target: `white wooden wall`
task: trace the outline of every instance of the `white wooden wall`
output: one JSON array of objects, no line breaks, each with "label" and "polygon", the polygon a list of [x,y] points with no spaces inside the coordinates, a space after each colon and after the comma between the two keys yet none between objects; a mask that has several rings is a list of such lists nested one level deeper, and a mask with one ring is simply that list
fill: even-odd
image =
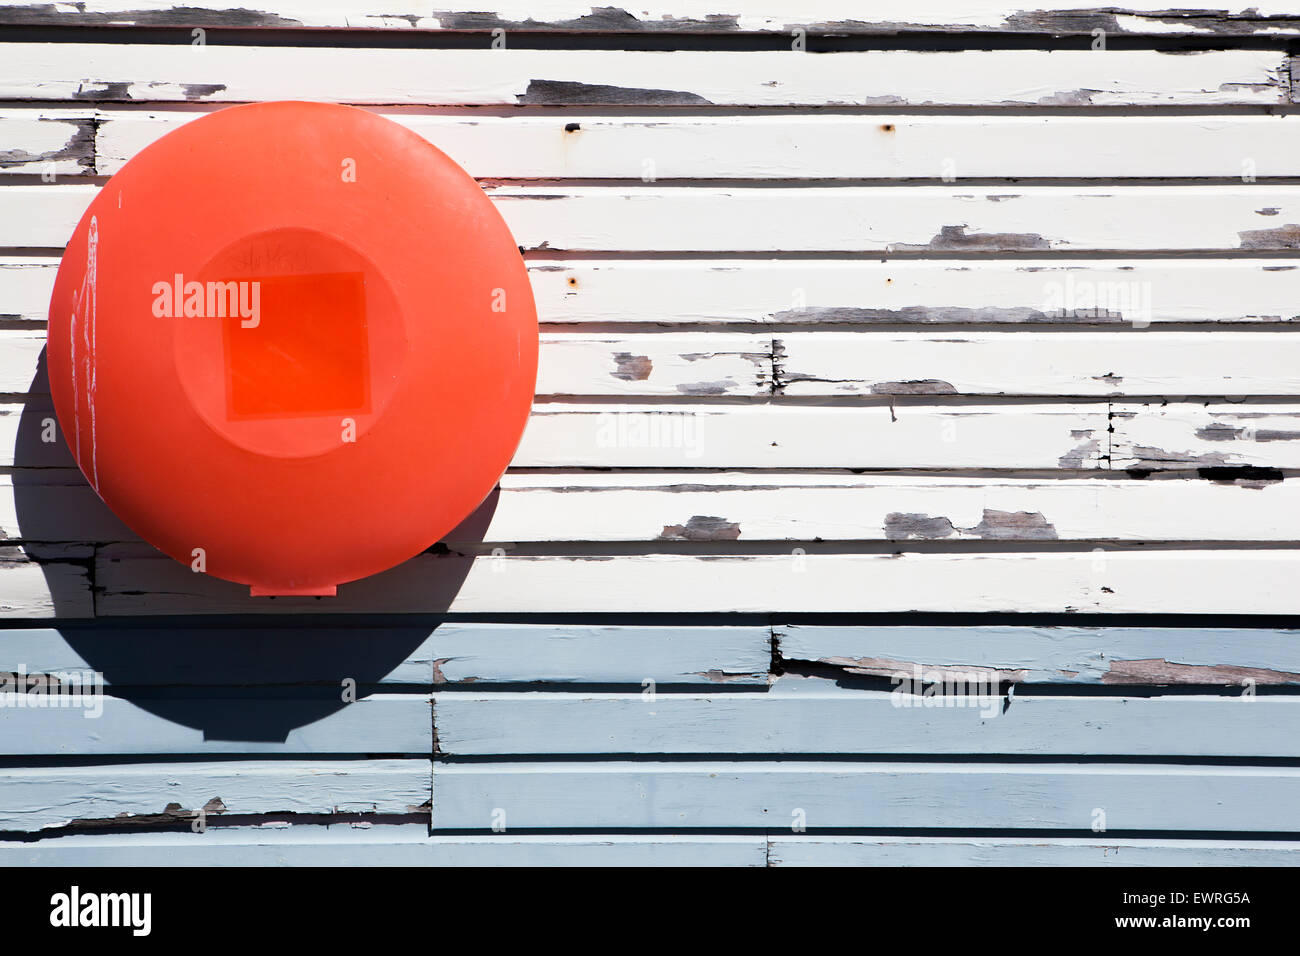
[{"label": "white wooden wall", "polygon": [[[494,0],[492,12],[440,12],[366,0],[268,0],[256,10],[145,0],[0,5],[0,676],[98,670],[108,683],[101,717],[0,699],[0,861],[8,863],[641,863],[1084,864],[1295,863],[1300,823],[1300,501],[1300,128],[1288,52],[1300,30],[1297,4],[1224,13],[1156,4],[1025,10],[994,0],[853,5],[837,0],[672,0],[629,12],[556,0]],[[423,134],[480,179],[525,251],[543,326],[537,404],[522,445],[498,492],[440,547],[329,599],[263,599],[174,563],[134,537],[93,495],[62,446],[40,441],[50,405],[43,365],[46,307],[62,245],[102,182],[156,137],[221,105],[286,97],[363,104]],[[930,676],[992,680],[993,698],[900,708],[889,677],[917,666]]]}]

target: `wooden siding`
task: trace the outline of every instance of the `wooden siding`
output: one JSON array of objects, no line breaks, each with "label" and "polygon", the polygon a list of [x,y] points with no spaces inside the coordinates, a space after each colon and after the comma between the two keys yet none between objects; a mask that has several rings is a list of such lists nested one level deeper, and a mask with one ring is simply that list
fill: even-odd
[{"label": "wooden siding", "polygon": [[[883,4],[669,1],[640,10],[509,0],[461,13],[349,0],[277,0],[251,8],[90,0],[84,3],[0,3],[0,811],[2,865],[1290,865],[1300,863],[1300,248],[1300,124],[1292,58],[1300,6],[1272,4],[1235,12],[1142,3],[1100,8],[935,1]],[[288,98],[356,103],[410,127],[474,175],[510,225],[527,263],[542,323],[537,402],[515,461],[487,502],[435,548],[332,598],[259,598],[165,558],[119,521],[86,485],[58,436],[44,364],[46,309],[64,242],[103,182],[159,137],[223,105]]]},{"label": "wooden siding", "polygon": [[199,26],[270,29],[311,27],[480,32],[502,29],[512,33],[597,33],[738,34],[787,33],[799,27],[811,32],[872,36],[914,32],[963,33],[1001,32],[1052,35],[1089,34],[1099,28],[1115,34],[1183,34],[1236,37],[1243,35],[1294,35],[1300,15],[1291,3],[1264,3],[1237,12],[1173,6],[1162,0],[1092,8],[1049,4],[1030,9],[999,0],[927,0],[872,10],[847,5],[840,0],[814,0],[794,5],[752,0],[720,6],[713,0],[673,0],[628,8],[591,6],[567,0],[493,0],[491,12],[431,11],[414,4],[355,0],[277,0],[238,10],[197,2],[178,7],[167,0],[86,0],[77,3],[19,4],[0,9],[0,25],[69,25]]}]

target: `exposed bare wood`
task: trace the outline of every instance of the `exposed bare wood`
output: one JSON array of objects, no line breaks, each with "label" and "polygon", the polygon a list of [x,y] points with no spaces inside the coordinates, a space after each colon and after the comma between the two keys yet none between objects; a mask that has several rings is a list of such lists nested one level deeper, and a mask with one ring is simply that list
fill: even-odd
[{"label": "exposed bare wood", "polygon": [[1235,469],[1241,477],[1249,477],[1249,469],[1275,469],[1300,467],[1300,409],[1286,405],[1271,405],[1252,402],[1236,404],[1180,401],[1173,395],[1168,403],[1116,403],[1112,411],[1113,443],[1113,467],[1155,470],[1174,469],[1200,469],[1204,475],[1230,476]]},{"label": "exposed bare wood", "polygon": [[1017,625],[989,625],[975,628],[938,625],[866,626],[828,626],[787,623],[776,627],[778,652],[784,667],[797,673],[812,667],[817,673],[888,677],[902,675],[921,684],[976,679],[997,683],[1154,685],[1191,684],[1232,686],[1247,695],[1258,685],[1300,684],[1300,631],[1267,628],[1073,627]]}]

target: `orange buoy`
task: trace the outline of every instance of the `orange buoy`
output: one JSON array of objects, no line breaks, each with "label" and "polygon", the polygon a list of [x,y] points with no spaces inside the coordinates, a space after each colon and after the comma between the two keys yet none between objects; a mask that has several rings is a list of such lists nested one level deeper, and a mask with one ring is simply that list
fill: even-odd
[{"label": "orange buoy", "polygon": [[280,102],[228,108],[188,123],[145,148],[99,191],[66,247],[50,304],[47,363],[57,416],[76,462],[105,503],[145,540],[194,569],[249,586],[255,594],[334,594],[336,585],[385,570],[430,547],[471,513],[495,487],[519,443],[535,389],[538,343],[536,312],[524,264],[507,226],[477,183],[447,156],[406,127],[361,109],[327,104]]}]

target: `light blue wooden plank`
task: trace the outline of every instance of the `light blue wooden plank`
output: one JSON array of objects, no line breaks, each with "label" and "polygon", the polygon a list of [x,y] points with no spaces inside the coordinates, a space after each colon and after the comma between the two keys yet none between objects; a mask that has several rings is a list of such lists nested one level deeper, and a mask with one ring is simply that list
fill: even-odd
[{"label": "light blue wooden plank", "polygon": [[958,627],[948,626],[833,626],[780,625],[776,629],[782,659],[831,663],[862,674],[888,675],[917,663],[926,668],[997,668],[1004,680],[1061,683],[1150,684],[1165,683],[1240,684],[1249,678],[1259,684],[1300,683],[1300,630],[1227,628],[1051,627],[999,626]]},{"label": "light blue wooden plank", "polygon": [[[1300,698],[1191,696],[1137,697],[1012,697],[991,696],[931,698],[878,691],[827,689],[827,682],[781,679],[771,693],[707,695],[659,694],[652,699],[638,695],[561,693],[440,694],[434,702],[440,752],[447,755],[548,754],[895,754],[1139,755],[1300,757]],[[788,692],[789,685],[814,685]]]},{"label": "light blue wooden plank", "polygon": [[424,625],[337,627],[285,627],[121,626],[114,624],[67,625],[51,628],[0,629],[0,671],[24,670],[29,674],[90,670],[101,672],[106,683],[139,686],[182,685],[207,686],[323,683],[337,686],[346,678],[361,684],[431,684],[433,671],[431,627]]},{"label": "light blue wooden plank", "polygon": [[652,866],[663,865],[762,866],[834,865],[841,866],[1193,866],[1300,865],[1300,844],[1281,841],[1166,840],[1051,838],[849,837],[733,835],[441,835],[429,836],[424,825],[326,826],[301,824],[279,828],[213,827],[206,832],[120,833],[50,837],[34,842],[0,841],[0,866],[434,866]]},{"label": "light blue wooden plank", "polygon": [[816,837],[806,836],[774,836],[769,839],[769,864],[775,866],[1067,866],[1097,867],[1112,866],[1140,867],[1165,866],[1300,866],[1300,843],[1284,841],[1165,840],[1059,838],[1043,839],[916,837]]},{"label": "light blue wooden plank", "polygon": [[133,686],[331,683],[350,678],[360,683],[431,684],[436,678],[439,683],[566,682],[617,683],[763,683],[770,664],[770,630],[757,626],[675,627],[468,623],[443,623],[436,627],[403,625],[363,627],[241,627],[70,625],[53,628],[0,629],[0,671],[24,669],[29,674],[88,669],[101,671],[107,683]]},{"label": "light blue wooden plank", "polygon": [[113,697],[80,699],[77,706],[32,706],[42,701],[53,703],[61,699],[53,696],[0,694],[0,755],[214,754],[233,753],[318,754],[429,754],[432,750],[432,723],[428,699],[418,695],[374,695],[346,703],[339,699],[182,698],[129,701]]},{"label": "light blue wooden plank", "polygon": [[280,829],[231,827],[211,828],[201,835],[185,832],[62,836],[31,842],[0,842],[0,866],[589,866],[764,866],[767,840],[760,835],[570,835],[548,836],[497,834],[482,836],[430,836],[426,825],[325,826],[297,824]]},{"label": "light blue wooden plank", "polygon": [[945,763],[769,761],[633,762],[441,763],[435,767],[433,826],[440,829],[487,828],[500,819],[513,828],[660,828],[789,827],[801,820],[808,828],[1056,828],[1089,831],[1102,813],[1108,830],[1233,831],[1300,832],[1300,768],[1089,764]]},{"label": "light blue wooden plank", "polygon": [[438,674],[444,682],[527,682],[536,681],[640,684],[647,679],[660,683],[765,683],[771,660],[769,628],[754,626],[693,627],[502,625],[466,623],[441,625],[434,635],[434,653],[438,660]]},{"label": "light blue wooden plank", "polygon": [[188,815],[203,808],[210,814],[349,813],[407,814],[427,812],[430,789],[429,762],[417,759],[380,760],[247,760],[54,767],[0,767],[0,831],[33,831],[85,820],[130,822],[130,816]]},{"label": "light blue wooden plank", "polygon": [[833,865],[838,866],[1293,866],[1300,865],[1300,844],[1284,841],[1162,840],[1056,838],[844,837],[683,834],[655,835],[428,835],[425,825],[405,824],[366,827],[299,825],[277,828],[213,827],[204,832],[120,833],[50,837],[34,842],[0,841],[0,866],[441,866],[651,866],[664,865],[761,866],[766,861],[775,866]]}]

